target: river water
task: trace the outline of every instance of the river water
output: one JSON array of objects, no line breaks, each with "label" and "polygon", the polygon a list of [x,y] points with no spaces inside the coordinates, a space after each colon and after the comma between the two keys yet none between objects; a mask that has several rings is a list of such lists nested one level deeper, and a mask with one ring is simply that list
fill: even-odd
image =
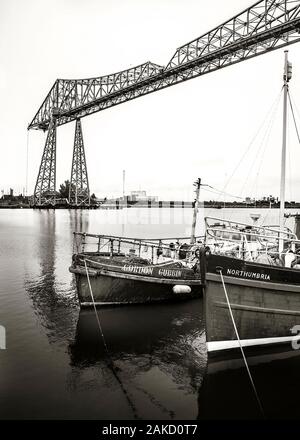
[{"label": "river water", "polygon": [[[176,237],[189,235],[192,216],[192,209],[154,209],[133,208],[120,210],[73,211],[63,210],[0,210],[0,325],[6,330],[6,348],[0,350],[0,419],[149,419],[201,419],[206,397],[201,396],[206,369],[205,334],[201,299],[179,303],[102,309],[98,311],[109,353],[105,351],[94,312],[90,310],[80,310],[77,300],[73,276],[68,271],[72,255],[73,231],[143,237]],[[207,210],[206,215],[249,221],[250,210],[223,210]],[[271,224],[277,223],[278,211],[256,210]],[[238,401],[255,416],[240,393]],[[235,376],[235,390],[242,393]],[[227,417],[234,418],[236,414],[231,412]],[[199,221],[199,233],[204,222]],[[4,348],[3,333],[0,345]],[[229,386],[226,377],[223,383]],[[218,392],[223,389],[219,383]]]}]

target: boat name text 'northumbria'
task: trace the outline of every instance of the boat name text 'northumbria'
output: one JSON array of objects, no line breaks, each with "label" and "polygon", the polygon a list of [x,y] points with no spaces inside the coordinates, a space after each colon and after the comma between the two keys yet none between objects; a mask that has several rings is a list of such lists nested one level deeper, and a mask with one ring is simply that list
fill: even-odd
[{"label": "boat name text 'northumbria'", "polygon": [[227,275],[232,275],[249,278],[256,279],[266,280],[270,280],[270,275],[266,274],[251,272],[241,270],[231,269],[227,269]]}]

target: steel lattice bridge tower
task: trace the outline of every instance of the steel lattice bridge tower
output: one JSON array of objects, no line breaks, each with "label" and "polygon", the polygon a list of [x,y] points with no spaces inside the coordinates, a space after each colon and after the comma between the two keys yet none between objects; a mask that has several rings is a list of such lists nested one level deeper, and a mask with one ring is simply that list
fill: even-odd
[{"label": "steel lattice bridge tower", "polygon": [[[95,78],[71,80],[57,79],[27,129],[36,129],[49,130],[42,158],[34,194],[35,205],[55,204],[56,193],[55,182],[56,156],[56,127],[94,113],[165,88],[274,50],[296,42],[300,41],[300,0],[260,0],[239,14],[198,38],[178,48],[166,66],[160,66],[149,61],[138,66],[112,74]],[[80,122],[76,126],[71,179],[73,186],[70,192],[70,203],[80,199],[81,206],[88,206],[89,198],[78,194],[89,194],[87,171]]]},{"label": "steel lattice bridge tower", "polygon": [[80,118],[76,120],[75,137],[73,155],[72,164],[70,184],[69,191],[69,203],[77,207],[82,207],[90,204],[90,195],[86,162],[83,139],[81,124]]}]

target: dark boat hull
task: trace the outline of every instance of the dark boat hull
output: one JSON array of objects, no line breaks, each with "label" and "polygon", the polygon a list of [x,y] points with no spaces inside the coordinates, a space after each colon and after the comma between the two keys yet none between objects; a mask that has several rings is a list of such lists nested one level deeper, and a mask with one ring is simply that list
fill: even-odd
[{"label": "dark boat hull", "polygon": [[[76,275],[76,284],[78,296],[81,306],[103,305],[140,304],[176,300],[184,300],[202,296],[202,288],[199,274],[195,274],[193,279],[187,279],[187,271],[175,269],[163,269],[155,268],[153,271],[146,266],[145,270],[138,266],[129,266],[130,273],[123,272],[121,266],[114,266],[113,271],[107,264],[104,269],[99,263],[99,269],[88,267],[88,278],[84,267],[70,267],[70,271]],[[168,273],[177,275],[177,278],[158,276],[160,270]]]},{"label": "dark boat hull", "polygon": [[243,346],[249,346],[296,342],[297,335],[300,330],[300,271],[296,270],[247,262],[223,256],[210,255],[207,260],[207,266],[206,285],[204,295],[204,306],[206,321],[207,348],[210,353],[222,350],[234,349],[239,346],[221,278],[220,269],[222,272],[225,286],[235,323]]},{"label": "dark boat hull", "polygon": [[[249,419],[253,420],[262,418],[262,413],[253,392],[240,350],[218,353],[209,356],[206,373],[199,392],[199,420],[244,420]],[[299,382],[300,352],[293,350],[291,345],[281,345],[258,347],[246,347],[244,351],[264,412],[264,418],[271,419],[297,419],[299,415]]]}]

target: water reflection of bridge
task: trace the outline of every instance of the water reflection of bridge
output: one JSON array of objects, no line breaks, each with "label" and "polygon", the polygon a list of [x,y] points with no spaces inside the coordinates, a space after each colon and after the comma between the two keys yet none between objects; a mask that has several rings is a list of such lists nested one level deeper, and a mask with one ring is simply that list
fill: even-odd
[{"label": "water reflection of bridge", "polygon": [[35,211],[38,225],[36,240],[36,253],[26,275],[26,290],[32,302],[33,310],[44,329],[50,343],[55,345],[68,354],[69,366],[66,371],[68,392],[72,396],[88,393],[88,400],[95,399],[95,407],[91,414],[92,417],[111,418],[115,417],[132,418],[192,418],[197,416],[197,396],[204,372],[206,360],[202,316],[202,302],[197,300],[179,303],[116,308],[107,308],[98,310],[110,355],[117,372],[117,377],[112,373],[99,331],[94,310],[79,310],[73,280],[68,271],[72,253],[72,231],[89,230],[88,213],[83,211],[56,211]]},{"label": "water reflection of bridge", "polygon": [[68,270],[71,261],[73,242],[73,231],[81,231],[88,228],[88,217],[81,211],[60,211],[49,210],[45,211],[36,211],[38,231],[36,238],[36,245],[37,253],[33,258],[37,264],[37,270],[26,274],[25,288],[32,301],[34,311],[40,321],[46,330],[48,338],[52,342],[65,340],[66,344],[73,337],[76,325],[78,314],[78,306],[73,278]]}]

